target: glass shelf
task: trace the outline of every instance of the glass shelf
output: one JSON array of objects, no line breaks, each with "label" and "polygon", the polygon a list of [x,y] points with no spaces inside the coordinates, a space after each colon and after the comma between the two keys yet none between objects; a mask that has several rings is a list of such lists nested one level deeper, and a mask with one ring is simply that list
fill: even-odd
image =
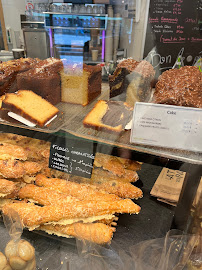
[{"label": "glass shelf", "polygon": [[102,14],[86,13],[77,13],[79,14],[75,13],[69,13],[53,12],[43,12],[43,14],[56,15],[64,15],[79,16],[88,16],[103,17],[108,17],[108,14]]},{"label": "glass shelf", "polygon": [[101,28],[89,27],[76,27],[62,26],[45,26],[45,28],[54,29],[68,29],[72,30],[70,29],[75,30],[105,30],[105,28]]}]

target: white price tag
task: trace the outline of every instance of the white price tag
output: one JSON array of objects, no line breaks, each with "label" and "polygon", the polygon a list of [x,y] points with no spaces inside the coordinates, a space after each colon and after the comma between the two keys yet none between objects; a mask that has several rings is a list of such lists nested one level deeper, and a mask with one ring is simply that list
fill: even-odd
[{"label": "white price tag", "polygon": [[146,103],[137,102],[134,109],[133,122],[130,141],[133,143],[143,144],[157,146],[180,149],[202,152],[202,109],[186,107],[182,107],[167,105],[156,104]]}]

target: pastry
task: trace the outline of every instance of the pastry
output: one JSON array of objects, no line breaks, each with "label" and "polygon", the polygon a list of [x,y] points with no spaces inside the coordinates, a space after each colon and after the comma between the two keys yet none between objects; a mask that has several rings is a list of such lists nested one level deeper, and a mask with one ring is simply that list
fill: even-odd
[{"label": "pastry", "polygon": [[62,193],[60,193],[50,189],[42,187],[39,187],[35,185],[29,184],[31,185],[26,185],[25,187],[21,188],[18,195],[20,199],[26,199],[39,204],[42,205],[52,205],[54,204],[59,205],[63,205],[78,201],[79,200],[74,197],[68,196]]},{"label": "pastry", "polygon": [[0,160],[17,159],[22,160],[26,160],[27,158],[26,152],[25,151],[22,147],[7,143],[0,143]]},{"label": "pastry", "polygon": [[[94,165],[96,167],[102,167],[102,168],[111,172],[115,175],[122,176],[130,178],[133,176],[138,179],[137,176],[136,170],[140,170],[141,166],[142,165],[135,161],[133,162],[123,158],[118,158],[118,157],[100,153],[97,152],[95,156]],[[131,170],[132,165],[134,171]]]},{"label": "pastry", "polygon": [[18,89],[29,90],[31,90],[45,99],[49,102],[54,105],[60,102],[61,100],[61,81],[59,72],[63,69],[63,64],[61,60],[53,58],[47,58],[49,59],[42,60],[31,69],[18,75],[17,78],[17,83]]},{"label": "pastry", "polygon": [[12,269],[16,270],[25,269],[34,270],[35,268],[35,250],[32,245],[28,242],[24,240],[21,239],[20,241],[16,241],[12,240],[8,242],[5,249],[5,253],[10,265],[12,266]]},{"label": "pastry", "polygon": [[17,202],[14,200],[10,199],[0,198],[0,210],[2,210],[3,206],[7,204],[9,204],[13,202]]},{"label": "pastry", "polygon": [[40,96],[31,91],[27,90],[19,90],[17,93],[7,94],[4,100],[3,101],[2,107],[7,109],[14,113],[18,114],[28,120],[42,127],[58,113],[59,111],[58,109],[46,100],[44,99]]},{"label": "pastry", "polygon": [[19,257],[25,261],[31,261],[34,257],[35,255],[35,251],[32,245],[28,242],[24,240],[20,240],[18,244],[18,251]]},{"label": "pastry", "polygon": [[129,199],[123,199],[125,200],[110,201],[99,201],[99,203],[95,203],[95,201],[85,202],[80,201],[73,203],[61,206],[53,205],[40,207],[32,204],[24,203],[14,203],[3,206],[2,210],[5,215],[8,215],[11,209],[15,210],[19,215],[25,227],[27,227],[31,230],[37,227],[42,224],[49,223],[56,224],[61,224],[61,225],[74,223],[81,220],[86,223],[105,218],[107,216],[117,213],[139,214],[141,208]]},{"label": "pastry", "polygon": [[54,234],[59,236],[68,237],[75,237],[81,240],[85,240],[93,242],[97,244],[105,244],[110,242],[113,236],[113,232],[115,231],[115,228],[109,226],[102,223],[73,223],[75,224],[65,225],[41,225],[38,229],[46,232],[49,234]]},{"label": "pastry", "polygon": [[17,83],[16,78],[17,74],[24,72],[35,66],[39,61],[39,59],[25,58],[20,58],[22,59],[13,60],[1,63],[0,66],[0,94],[1,96],[9,92],[13,92],[17,91]]},{"label": "pastry", "polygon": [[130,183],[123,182],[115,180],[108,180],[107,177],[105,181],[99,177],[100,176],[96,177],[94,176],[90,179],[84,178],[75,176],[74,178],[74,176],[70,178],[70,181],[77,181],[80,183],[84,183],[89,184],[94,187],[98,190],[107,192],[111,194],[114,194],[122,198],[126,198],[135,199],[141,198],[143,195],[142,190],[138,188]]},{"label": "pastry", "polygon": [[52,178],[48,178],[40,174],[38,174],[35,181],[36,185],[49,188],[65,194],[68,195],[75,197],[80,200],[104,201],[110,201],[119,200],[121,199],[117,196],[112,194],[108,194],[97,190],[91,186],[86,184],[80,184],[69,181],[64,180],[62,179]]},{"label": "pastry", "polygon": [[151,84],[154,78],[155,72],[153,66],[148,62],[144,60],[139,62],[131,58],[127,58],[129,59],[124,59],[120,61],[113,75],[109,76],[110,94],[110,98],[114,97],[123,93],[125,93],[122,98],[127,104],[133,107],[136,101],[146,101],[147,97],[151,95],[151,91],[152,89]]},{"label": "pastry", "polygon": [[26,261],[25,261],[19,257],[17,256],[11,256],[9,259],[9,263],[12,269],[17,270],[25,269],[26,265]]},{"label": "pastry", "polygon": [[61,91],[62,101],[65,102],[76,104],[80,104],[84,106],[85,106],[101,94],[101,84],[102,80],[101,71],[102,70],[100,66],[92,66],[84,64],[82,69],[78,66],[69,66],[62,70],[60,74],[61,74]]},{"label": "pastry", "polygon": [[7,263],[7,260],[5,256],[1,251],[0,253],[0,269],[2,270],[6,267]]},{"label": "pastry", "polygon": [[154,95],[153,102],[161,104],[166,104],[180,106],[193,107],[202,108],[202,74],[197,67],[191,66],[185,66],[178,69],[171,69],[164,72],[162,74],[159,78],[159,80],[156,85]]},{"label": "pastry", "polygon": [[122,182],[126,183],[135,182],[139,179],[137,172],[128,170],[124,170],[126,171],[126,177],[125,175],[119,176],[114,174],[110,171],[104,170],[103,168],[94,166],[91,177],[92,182],[93,181],[99,181],[101,182],[112,181],[114,180],[118,182]]},{"label": "pastry", "polygon": [[27,137],[16,134],[10,133],[0,133],[0,142],[9,143],[15,144],[20,143],[18,142],[24,139],[24,138],[28,138]]},{"label": "pastry", "polygon": [[1,175],[5,178],[21,178],[25,176],[26,174],[29,175],[34,175],[42,170],[42,165],[39,163],[28,161],[22,162],[24,161],[12,160],[0,160],[0,175]]},{"label": "pastry", "polygon": [[17,194],[20,188],[19,184],[5,179],[0,179],[0,198],[12,198],[16,197]]},{"label": "pastry", "polygon": [[83,121],[83,126],[88,127],[98,130],[102,130],[112,132],[116,132],[118,133],[124,130],[125,126],[131,121],[133,112],[133,108],[128,106],[126,103],[119,101],[109,101],[99,100],[95,105],[91,111],[87,114]]}]

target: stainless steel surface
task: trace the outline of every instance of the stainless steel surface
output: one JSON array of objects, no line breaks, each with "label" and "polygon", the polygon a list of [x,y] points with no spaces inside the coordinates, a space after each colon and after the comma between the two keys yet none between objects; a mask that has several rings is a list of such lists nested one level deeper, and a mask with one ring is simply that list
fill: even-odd
[{"label": "stainless steel surface", "polygon": [[23,33],[24,37],[26,52],[27,57],[43,59],[50,57],[50,48],[49,37],[46,30],[42,29],[23,29]]}]

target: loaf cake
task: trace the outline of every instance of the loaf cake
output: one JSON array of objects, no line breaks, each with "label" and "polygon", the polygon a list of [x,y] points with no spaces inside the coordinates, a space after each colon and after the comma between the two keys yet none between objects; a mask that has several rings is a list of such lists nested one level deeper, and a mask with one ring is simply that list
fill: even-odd
[{"label": "loaf cake", "polygon": [[115,132],[121,132],[130,121],[132,118],[133,108],[129,106],[125,103],[120,101],[109,101],[99,100],[95,105],[93,109],[87,114],[83,121],[84,126],[93,128],[97,130],[101,130]]},{"label": "loaf cake", "polygon": [[58,113],[58,109],[40,96],[31,91],[27,90],[20,90],[16,93],[14,93],[6,94],[5,98],[3,101],[2,107],[7,109],[14,113],[18,114],[28,120],[40,126],[43,126]]},{"label": "loaf cake", "polygon": [[166,71],[160,76],[159,80],[156,85],[154,95],[154,102],[156,103],[174,105],[178,106],[182,106],[202,108],[202,74],[197,67],[191,66],[185,66],[178,69],[171,69]]},{"label": "loaf cake", "polygon": [[66,69],[61,71],[61,101],[76,104],[80,104],[84,106],[85,106],[94,99],[101,94],[101,67],[97,65],[98,66],[94,66],[86,65],[84,63],[83,68],[79,68],[79,66],[69,66],[65,68]]},{"label": "loaf cake", "polygon": [[22,59],[13,60],[1,63],[0,66],[0,96],[4,94],[9,92],[13,92],[17,91],[17,85],[16,78],[17,74],[28,70],[34,66],[38,61],[39,63],[39,59],[25,58],[20,58]]},{"label": "loaf cake", "polygon": [[60,102],[61,100],[61,81],[59,72],[63,69],[63,64],[61,60],[53,58],[49,58],[45,60],[41,60],[38,64],[36,64],[34,68],[22,73],[17,75],[17,83],[18,89],[31,90],[45,99],[54,105]]},{"label": "loaf cake", "polygon": [[150,96],[151,92],[151,84],[154,78],[155,72],[153,66],[149,62],[145,61],[141,61],[139,62],[131,58],[120,61],[113,75],[109,76],[110,94],[110,98],[120,95],[120,99],[126,102],[128,105],[133,106],[136,101],[146,101],[148,96]]}]

